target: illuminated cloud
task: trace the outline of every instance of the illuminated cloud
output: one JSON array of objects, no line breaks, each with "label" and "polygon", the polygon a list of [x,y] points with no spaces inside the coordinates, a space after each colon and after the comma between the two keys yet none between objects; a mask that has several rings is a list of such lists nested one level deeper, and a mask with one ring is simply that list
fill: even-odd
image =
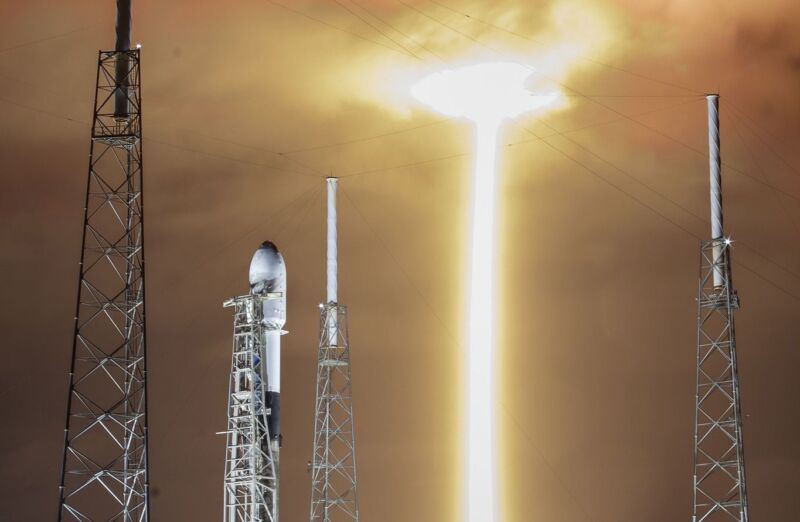
[{"label": "illuminated cloud", "polygon": [[512,62],[495,62],[478,64],[455,69],[449,69],[432,74],[414,85],[411,90],[413,96],[421,102],[448,116],[466,118],[475,122],[496,121],[515,117],[551,104],[559,97],[556,93],[534,95],[524,87],[525,81],[534,71],[532,67]]}]

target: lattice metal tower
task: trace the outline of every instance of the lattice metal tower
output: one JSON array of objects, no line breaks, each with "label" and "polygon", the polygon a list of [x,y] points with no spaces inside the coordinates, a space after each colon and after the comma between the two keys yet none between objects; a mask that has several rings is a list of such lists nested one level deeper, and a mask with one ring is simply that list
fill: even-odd
[{"label": "lattice metal tower", "polygon": [[59,502],[58,520],[148,521],[149,516],[146,377],[145,278],[143,216],[140,69],[139,49],[130,50],[130,1],[118,0],[117,37],[116,50],[99,53],[78,287]]},{"label": "lattice metal tower", "polygon": [[262,311],[264,297],[260,295],[245,295],[226,302],[225,306],[235,306],[233,351],[228,404],[228,425],[226,451],[224,520],[228,522],[239,521],[277,521],[275,499],[277,491],[277,473],[269,441],[263,365],[264,361]]},{"label": "lattice metal tower", "polygon": [[278,481],[279,477],[280,415],[280,341],[286,317],[286,272],[282,256],[272,242],[264,242],[254,255],[250,267],[250,294],[227,300],[223,306],[235,308],[233,349],[228,399],[228,418],[224,495],[224,522],[277,522],[279,515]]},{"label": "lattice metal tower", "polygon": [[707,95],[709,134],[712,239],[701,242],[701,261],[698,294],[696,407],[694,443],[693,522],[747,522],[748,514],[739,387],[734,322],[734,311],[739,308],[739,300],[732,283],[730,240],[725,237],[723,232],[719,135],[719,96]]},{"label": "lattice metal tower", "polygon": [[327,178],[328,195],[327,242],[327,302],[321,306],[316,389],[314,445],[311,467],[312,487],[310,518],[312,522],[359,521],[357,488],[356,459],[352,399],[350,357],[346,307],[338,303],[337,292],[337,281],[336,178]]}]

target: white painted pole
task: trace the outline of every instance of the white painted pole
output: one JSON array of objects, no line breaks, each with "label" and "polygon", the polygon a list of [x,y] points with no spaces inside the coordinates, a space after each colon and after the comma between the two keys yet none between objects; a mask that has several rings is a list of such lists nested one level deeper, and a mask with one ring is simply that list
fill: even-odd
[{"label": "white painted pole", "polygon": [[[710,199],[711,221],[711,238],[716,241],[713,251],[713,260],[715,265],[721,262],[722,258],[724,236],[723,225],[721,182],[721,167],[719,121],[719,94],[714,94],[707,95],[708,125],[709,160]],[[718,287],[723,285],[723,274],[721,269],[715,267],[714,274],[714,285]]]},{"label": "white painted pole", "polygon": [[337,178],[333,177],[326,178],[327,184],[327,285],[327,303],[338,303],[337,260],[337,217],[336,202]]}]

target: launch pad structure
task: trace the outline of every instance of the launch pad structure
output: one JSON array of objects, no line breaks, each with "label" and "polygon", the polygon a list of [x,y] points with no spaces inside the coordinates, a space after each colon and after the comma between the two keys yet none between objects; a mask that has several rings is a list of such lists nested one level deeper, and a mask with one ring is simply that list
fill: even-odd
[{"label": "launch pad structure", "polygon": [[286,318],[286,271],[283,257],[273,243],[266,241],[256,251],[250,263],[249,276],[250,290],[249,294],[226,300],[223,307],[234,307],[233,347],[228,398],[228,423],[226,432],[226,451],[224,485],[224,508],[223,521],[228,522],[275,522],[279,519],[280,427],[280,342]]},{"label": "launch pad structure", "polygon": [[127,522],[146,522],[149,518],[147,427],[144,228],[142,166],[140,51],[130,48],[130,1],[118,0],[117,50],[99,52],[83,222],[83,233],[71,363],[60,487],[58,520],[70,521],[103,520]]},{"label": "launch pad structure", "polygon": [[748,522],[748,514],[739,384],[734,323],[734,313],[739,307],[739,298],[733,287],[730,241],[723,233],[719,123],[719,96],[707,95],[709,138],[710,196],[712,239],[701,242],[701,257],[697,304],[697,364],[695,408],[693,496],[692,522]]},{"label": "launch pad structure", "polygon": [[223,306],[234,308],[234,335],[228,403],[228,413],[224,497],[224,522],[277,522],[277,507],[278,479],[277,466],[270,442],[266,388],[265,326],[263,322],[263,303],[269,296],[262,294],[250,294],[227,300]]}]

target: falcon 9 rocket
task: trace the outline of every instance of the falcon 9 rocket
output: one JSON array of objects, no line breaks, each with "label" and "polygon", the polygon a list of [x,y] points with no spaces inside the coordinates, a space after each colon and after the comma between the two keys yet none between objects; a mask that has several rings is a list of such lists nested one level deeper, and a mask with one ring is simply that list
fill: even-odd
[{"label": "falcon 9 rocket", "polygon": [[258,248],[252,258],[249,270],[250,293],[227,300],[223,306],[235,308],[233,350],[229,386],[227,435],[226,453],[224,522],[277,522],[279,510],[279,455],[281,442],[280,421],[280,339],[286,319],[286,271],[283,257],[273,243],[266,241]]}]

